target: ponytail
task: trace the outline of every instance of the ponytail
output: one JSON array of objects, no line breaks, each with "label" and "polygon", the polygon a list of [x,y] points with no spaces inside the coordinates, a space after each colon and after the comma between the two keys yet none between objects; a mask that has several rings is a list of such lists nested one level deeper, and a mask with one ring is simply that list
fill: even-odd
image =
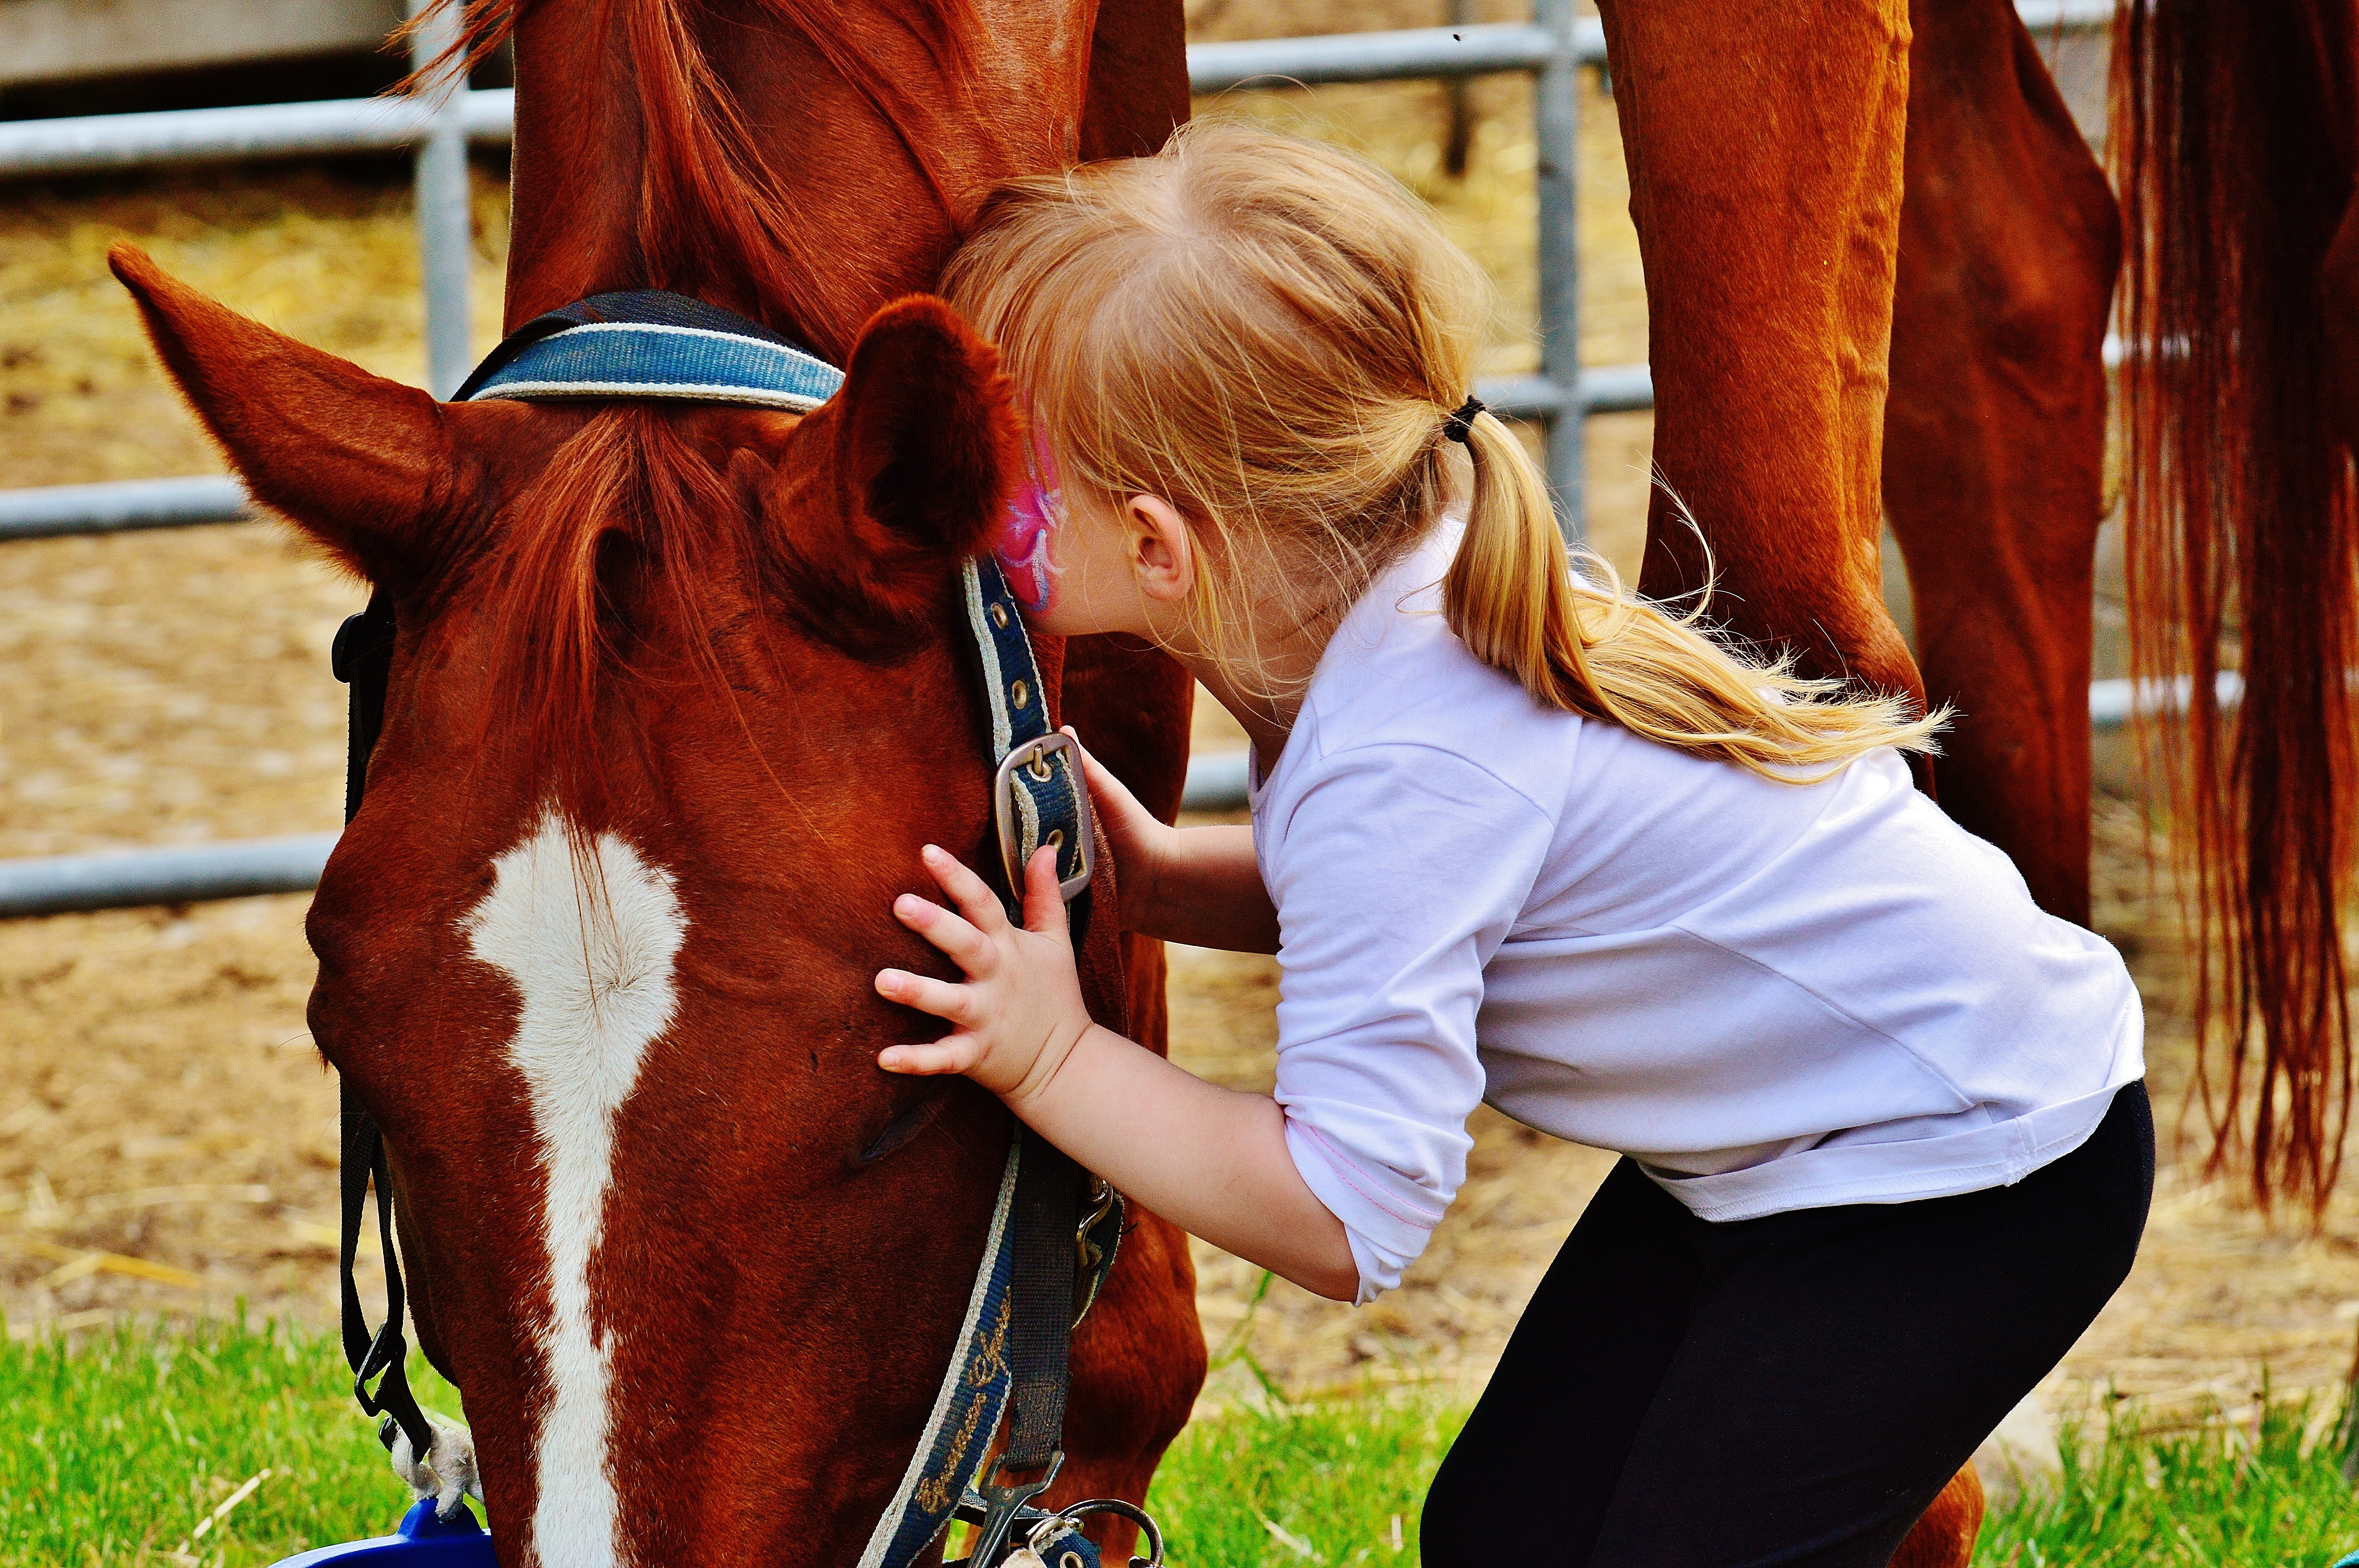
[{"label": "ponytail", "polygon": [[1901,697],[1845,693],[1840,682],[1796,677],[1789,655],[1767,665],[1750,662],[1718,642],[1701,624],[1710,588],[1686,613],[1675,616],[1627,590],[1608,561],[1584,551],[1580,564],[1599,580],[1576,579],[1540,474],[1516,436],[1493,415],[1481,411],[1459,423],[1473,470],[1465,532],[1444,583],[1444,613],[1453,632],[1475,656],[1516,679],[1538,703],[1606,721],[1665,745],[1733,762],[1767,777],[1799,783],[1830,775],[1864,752],[1882,745],[1930,753],[1948,710],[1913,719]]}]

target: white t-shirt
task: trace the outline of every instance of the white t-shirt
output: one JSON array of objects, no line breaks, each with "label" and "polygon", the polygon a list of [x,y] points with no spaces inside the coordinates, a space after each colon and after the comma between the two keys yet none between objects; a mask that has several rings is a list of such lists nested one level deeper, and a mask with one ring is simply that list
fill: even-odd
[{"label": "white t-shirt", "polygon": [[2143,1076],[2141,1008],[2125,964],[2105,940],[2038,909],[2013,863],[1919,794],[1896,751],[1875,751],[1820,784],[1783,784],[1535,703],[1515,681],[1472,656],[1442,620],[1439,587],[1459,532],[1447,524],[1355,604],[1321,661],[1283,754],[1250,789],[1257,857],[1282,929],[1277,1087],[1292,1157],[1310,1188],[1346,1226],[1365,1299],[1397,1283],[1461,1186],[1478,1100],[1553,1135],[1630,1155],[1695,1214],[1719,1221],[1839,1204],[1915,1200],[2011,1184],[2083,1142],[2120,1087]]}]

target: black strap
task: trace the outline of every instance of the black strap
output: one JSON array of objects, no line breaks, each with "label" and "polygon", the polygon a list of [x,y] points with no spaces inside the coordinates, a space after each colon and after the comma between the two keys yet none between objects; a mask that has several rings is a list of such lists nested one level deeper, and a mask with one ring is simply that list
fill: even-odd
[{"label": "black strap", "polygon": [[[1042,1136],[1026,1137],[1010,1218],[1014,1238],[1008,1355],[1012,1375],[1008,1444],[999,1463],[1002,1471],[1038,1470],[1052,1464],[1060,1450],[1062,1420],[1068,1397],[1081,1194],[1086,1177],[1078,1163]],[[978,630],[994,643],[1013,747],[1051,733],[1044,682],[1015,605],[994,563],[983,574],[986,603],[1005,606],[1005,620],[986,616]],[[1023,923],[1024,888],[1009,884],[996,856],[987,856],[987,877],[1013,921]],[[1067,905],[1069,936],[1078,962],[1092,910],[1092,890],[1085,889]],[[1079,830],[1078,820],[1062,822],[1068,833]],[[987,681],[978,649],[976,674]],[[1074,843],[1066,849],[1078,862],[1081,849]],[[999,760],[995,738],[989,748]]]},{"label": "black strap", "polygon": [[[342,1343],[354,1380],[354,1397],[366,1414],[385,1416],[379,1437],[390,1449],[396,1426],[409,1436],[413,1456],[422,1461],[432,1449],[433,1433],[406,1379],[407,1342],[403,1330],[406,1296],[394,1232],[391,1174],[379,1128],[340,1077],[340,1282]],[[390,600],[379,591],[362,613],[347,619],[336,635],[332,658],[335,676],[349,685],[345,820],[357,815],[365,788],[367,762],[382,727],[393,643],[394,619]],[[372,1333],[359,1298],[354,1269],[363,1210],[374,1181],[388,1306],[385,1322]],[[382,1380],[374,1394],[367,1385],[382,1373]]]},{"label": "black strap", "polygon": [[1042,1137],[1027,1137],[1009,1218],[1015,1227],[1008,1353],[1012,1379],[1008,1444],[1000,1465],[1004,1470],[1032,1470],[1050,1465],[1060,1451],[1070,1379],[1069,1354],[1074,1297],[1077,1226],[1082,1173],[1077,1163]]},{"label": "black strap", "polygon": [[367,763],[382,727],[395,628],[391,602],[382,591],[374,594],[364,612],[348,618],[339,629],[332,648],[332,668],[336,679],[348,685],[348,744],[344,819],[348,825],[359,812],[365,787]]},{"label": "black strap", "polygon": [[[379,1438],[390,1449],[397,1426],[409,1436],[413,1456],[422,1460],[432,1449],[433,1433],[406,1379],[407,1342],[403,1331],[405,1292],[393,1228],[390,1174],[381,1135],[373,1119],[353,1098],[348,1085],[340,1087],[342,1140],[340,1261],[343,1340],[347,1360],[354,1374],[354,1397],[365,1413],[386,1417],[379,1426]],[[378,1228],[386,1280],[386,1318],[373,1335],[367,1327],[353,1273],[363,1206],[373,1180],[377,1191]],[[368,1380],[382,1374],[382,1381],[373,1394]]]},{"label": "black strap", "polygon": [[597,294],[538,317],[508,335],[483,360],[450,401],[465,403],[490,378],[529,345],[567,329],[594,322],[623,322],[692,328],[758,339],[809,353],[807,347],[730,309],[683,296],[658,290],[632,290]]}]

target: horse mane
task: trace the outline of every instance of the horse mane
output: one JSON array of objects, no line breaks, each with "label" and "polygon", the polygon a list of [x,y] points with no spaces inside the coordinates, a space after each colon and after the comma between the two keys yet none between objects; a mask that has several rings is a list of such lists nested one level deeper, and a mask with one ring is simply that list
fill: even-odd
[{"label": "horse mane", "polygon": [[[2351,453],[2334,422],[2334,383],[2320,268],[2354,192],[2359,52],[2352,0],[2125,0],[2115,38],[2112,155],[2125,216],[2123,416],[2132,666],[2136,679],[2190,681],[2181,746],[2142,730],[2140,742],[2191,868],[2188,902],[2196,935],[2197,1094],[2212,1124],[2215,1171],[2230,1160],[2245,1100],[2255,1104],[2251,1181],[2258,1200],[2297,1193],[2320,1214],[2337,1179],[2351,1112],[2354,1066],[2340,914],[2353,883],[2354,614],[2354,554],[2359,535]],[[2232,722],[2216,697],[2223,640],[2238,639],[2243,707]]]},{"label": "horse mane", "polygon": [[[825,280],[839,270],[814,265],[820,253],[839,242],[801,224],[742,107],[708,53],[694,23],[711,10],[690,0],[610,0],[583,9],[614,33],[636,73],[647,135],[636,234],[644,277],[609,286],[666,289],[738,306],[773,328],[807,341],[820,323],[851,324],[863,310],[856,301],[830,297]],[[949,175],[935,138],[914,132],[924,119],[919,83],[885,68],[897,46],[913,42],[953,92],[967,92],[973,73],[970,44],[983,26],[971,0],[903,0],[892,6],[862,6],[846,0],[744,0],[745,8],[808,45],[871,105],[923,172],[946,212],[954,212]],[[413,72],[396,91],[411,91],[481,63],[511,37],[531,0],[438,0],[403,26],[403,37],[445,5],[463,7],[458,36],[440,55]]]}]

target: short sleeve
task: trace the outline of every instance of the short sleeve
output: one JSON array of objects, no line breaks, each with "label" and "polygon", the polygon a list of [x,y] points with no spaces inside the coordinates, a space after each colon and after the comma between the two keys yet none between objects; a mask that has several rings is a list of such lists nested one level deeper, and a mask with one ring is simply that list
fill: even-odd
[{"label": "short sleeve", "polygon": [[1283,819],[1264,826],[1263,870],[1281,927],[1277,1098],[1286,1112],[1288,1149],[1308,1186],[1344,1223],[1360,1275],[1360,1302],[1397,1284],[1462,1185],[1471,1139],[1464,1124],[1484,1092],[1474,1034],[1486,964],[1513,929],[1550,849],[1554,820],[1527,797],[1471,760],[1438,747],[1389,743],[1353,749],[1329,759],[1282,805]]}]

